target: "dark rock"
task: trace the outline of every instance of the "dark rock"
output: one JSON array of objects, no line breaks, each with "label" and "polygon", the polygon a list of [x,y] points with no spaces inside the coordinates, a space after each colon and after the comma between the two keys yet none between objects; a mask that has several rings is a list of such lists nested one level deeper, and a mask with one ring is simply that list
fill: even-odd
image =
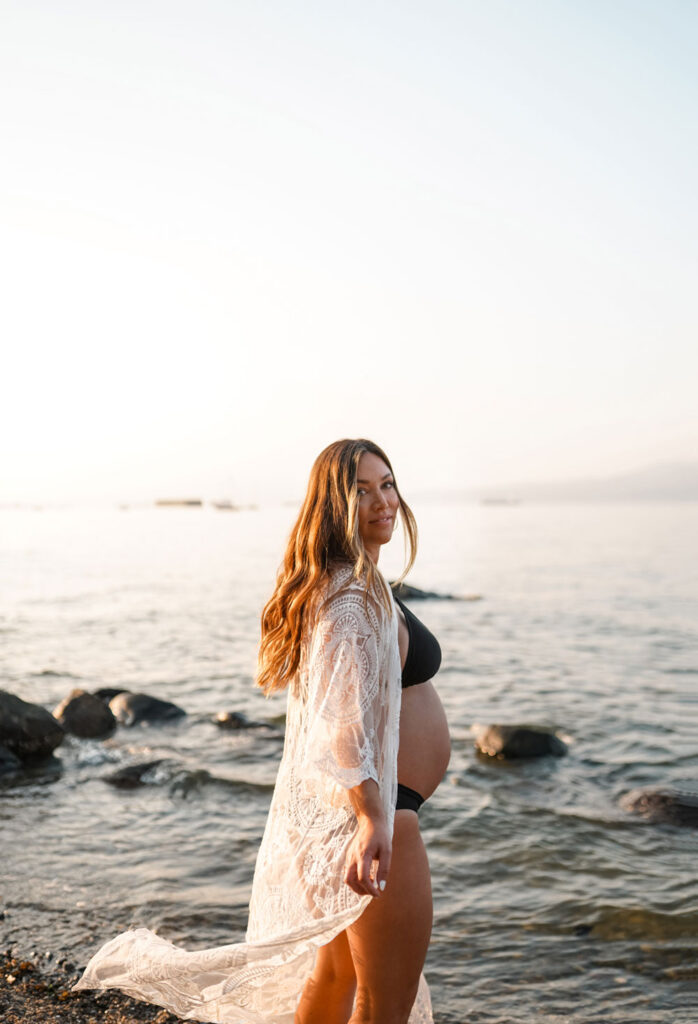
[{"label": "dark rock", "polygon": [[110,700],[109,707],[120,724],[130,726],[143,722],[156,722],[165,721],[180,717],[186,714],[184,710],[173,703],[155,698],[148,695],[123,691]]},{"label": "dark rock", "polygon": [[0,746],[0,775],[13,773],[20,769],[22,764],[21,760],[13,753],[4,746]]},{"label": "dark rock", "polygon": [[95,696],[80,689],[75,689],[53,710],[54,717],[60,721],[65,730],[75,736],[85,738],[97,738],[107,736],[115,730],[117,723],[114,714],[104,702]]},{"label": "dark rock", "polygon": [[403,582],[398,584],[391,580],[390,585],[394,594],[398,596],[401,600],[424,600],[428,599],[445,600],[455,600],[472,601],[481,600],[482,596],[477,594],[457,596],[450,594],[443,594],[435,592],[427,591],[408,585]]},{"label": "dark rock", "polygon": [[389,582],[394,594],[403,600],[441,599],[452,600],[452,595],[441,595],[435,592],[425,591],[409,585],[403,582],[397,584],[394,580]]},{"label": "dark rock", "polygon": [[51,713],[41,706],[24,701],[20,698],[0,689],[0,744],[16,756],[22,760],[38,759],[50,756],[54,749],[62,743],[65,735],[64,729]]},{"label": "dark rock", "polygon": [[272,727],[268,723],[251,720],[249,720],[245,714],[240,712],[233,711],[231,712],[219,712],[213,721],[221,728],[227,730],[237,730],[259,728],[271,729]]},{"label": "dark rock", "polygon": [[219,712],[214,719],[215,722],[220,728],[228,730],[238,730],[250,728],[253,723],[243,713],[232,711],[234,712]]},{"label": "dark rock", "polygon": [[635,789],[621,797],[620,804],[623,809],[642,816],[651,823],[665,823],[698,829],[698,793],[688,793],[668,787],[647,789]]},{"label": "dark rock", "polygon": [[165,762],[161,759],[134,764],[124,767],[103,777],[105,781],[118,788],[131,789],[146,784],[149,780],[147,776],[153,773],[156,768]]},{"label": "dark rock", "polygon": [[566,744],[551,730],[521,725],[510,725],[492,724],[487,726],[475,725],[471,728],[475,736],[475,745],[478,751],[488,756],[503,759],[528,758],[548,755],[563,756],[567,750]]},{"label": "dark rock", "polygon": [[93,691],[92,695],[108,705],[112,698],[122,693],[128,693],[129,691],[123,688],[104,687]]}]

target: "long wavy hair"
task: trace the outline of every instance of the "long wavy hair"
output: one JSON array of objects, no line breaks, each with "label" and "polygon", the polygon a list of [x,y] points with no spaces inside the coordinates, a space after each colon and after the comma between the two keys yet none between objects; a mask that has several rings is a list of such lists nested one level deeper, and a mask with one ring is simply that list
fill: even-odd
[{"label": "long wavy hair", "polygon": [[[373,593],[387,610],[391,611],[391,598],[385,581],[365,549],[358,527],[357,471],[360,458],[366,451],[382,459],[395,477],[388,457],[378,445],[366,439],[344,439],[332,443],[319,454],[312,468],[306,494],[297,520],[290,534],[283,561],[278,573],[274,593],[265,606],[261,618],[261,640],[258,657],[256,684],[268,695],[283,689],[291,682],[299,666],[301,638],[306,610],[310,601],[329,577],[332,567],[343,563],[353,566],[353,577],[365,580],[367,593]],[[414,563],[417,550],[417,525],[412,512],[402,497],[395,482],[405,543],[406,564],[399,579],[404,579]]]}]

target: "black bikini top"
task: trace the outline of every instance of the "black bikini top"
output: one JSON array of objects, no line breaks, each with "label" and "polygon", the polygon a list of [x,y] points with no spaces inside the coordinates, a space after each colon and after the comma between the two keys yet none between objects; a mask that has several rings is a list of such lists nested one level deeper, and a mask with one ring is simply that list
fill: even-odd
[{"label": "black bikini top", "polygon": [[423,623],[408,609],[395,594],[394,599],[404,613],[409,636],[408,651],[404,667],[402,671],[402,688],[421,683],[431,680],[436,674],[440,666],[442,657],[440,645],[435,637]]}]

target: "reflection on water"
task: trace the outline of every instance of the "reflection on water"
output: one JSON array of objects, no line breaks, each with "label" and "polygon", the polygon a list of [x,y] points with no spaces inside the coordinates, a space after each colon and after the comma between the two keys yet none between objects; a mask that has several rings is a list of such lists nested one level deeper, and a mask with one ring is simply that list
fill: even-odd
[{"label": "reflection on water", "polygon": [[[414,609],[440,639],[445,657],[436,682],[452,726],[453,754],[446,780],[419,813],[434,875],[435,923],[427,967],[438,1022],[487,1024],[696,1023],[698,943],[697,831],[648,822],[622,808],[622,796],[635,788],[671,784],[694,792],[698,773],[698,662],[694,634],[698,598],[695,513],[691,505],[479,506],[416,508],[423,541],[412,583],[435,591],[483,594],[482,602],[427,602]],[[146,925],[190,949],[236,941],[244,935],[249,887],[282,746],[284,699],[266,700],[252,688],[259,613],[271,585],[294,510],[270,509],[219,517],[209,510],[140,510],[1,512],[0,571],[9,584],[3,595],[0,658],[5,689],[52,707],[74,687],[123,686],[174,701],[189,712],[185,719],[156,726],[121,728],[106,742],[68,739],[53,759],[4,784],[0,806],[3,908],[0,938],[26,953],[51,949],[83,964],[96,946],[125,927]],[[476,722],[530,722],[557,728],[570,746],[567,756],[512,764],[476,756],[470,727]],[[240,711],[275,728],[226,731],[212,721],[220,711]],[[153,763],[131,789],[106,780],[125,767]],[[398,549],[381,566],[389,577],[400,569]]]}]

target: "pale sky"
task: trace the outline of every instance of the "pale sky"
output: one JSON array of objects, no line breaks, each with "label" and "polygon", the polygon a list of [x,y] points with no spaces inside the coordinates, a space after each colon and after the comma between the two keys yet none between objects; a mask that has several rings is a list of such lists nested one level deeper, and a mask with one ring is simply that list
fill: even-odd
[{"label": "pale sky", "polygon": [[661,460],[694,458],[698,450],[696,313],[698,5],[690,0],[464,0],[422,2],[178,0],[0,0],[0,241],[2,368],[0,501],[143,500],[166,495],[257,500],[300,496],[316,453],[340,436],[369,436],[388,450],[404,492],[612,474]]}]

